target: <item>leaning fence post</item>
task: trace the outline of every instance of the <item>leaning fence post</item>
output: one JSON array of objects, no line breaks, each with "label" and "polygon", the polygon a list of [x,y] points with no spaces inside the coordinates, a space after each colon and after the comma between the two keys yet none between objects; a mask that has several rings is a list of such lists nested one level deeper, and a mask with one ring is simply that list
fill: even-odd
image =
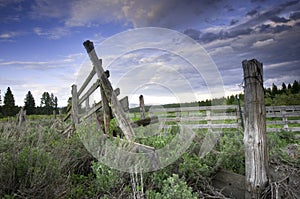
[{"label": "leaning fence post", "polygon": [[83,44],[95,69],[98,77],[100,81],[100,85],[102,86],[104,93],[106,97],[111,104],[112,111],[114,115],[118,122],[119,126],[123,132],[126,138],[130,141],[133,139],[134,135],[134,131],[131,126],[130,122],[127,119],[124,111],[120,103],[117,98],[116,94],[113,91],[111,83],[109,81],[104,73],[104,70],[102,66],[102,61],[98,59],[98,57],[94,48],[93,42],[92,42],[88,40],[83,43]]},{"label": "leaning fence post", "polygon": [[78,102],[77,87],[74,83],[72,86],[72,123],[75,127],[79,122],[78,111]]},{"label": "leaning fence post", "polygon": [[245,159],[246,179],[246,187],[245,198],[260,198],[263,191],[266,187],[268,183],[268,154],[267,150],[266,127],[266,113],[264,101],[263,76],[263,68],[262,63],[258,62],[258,61],[254,59],[249,61],[245,60],[242,63],[244,74],[244,81],[245,85],[244,90],[245,95],[244,98],[245,105],[244,112],[245,119],[244,128]]}]

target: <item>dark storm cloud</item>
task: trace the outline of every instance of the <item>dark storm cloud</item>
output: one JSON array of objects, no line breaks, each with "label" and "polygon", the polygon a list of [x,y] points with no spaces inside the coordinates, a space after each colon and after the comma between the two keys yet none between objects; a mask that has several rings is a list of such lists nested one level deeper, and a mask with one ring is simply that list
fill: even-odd
[{"label": "dark storm cloud", "polygon": [[[265,73],[265,79],[267,86],[273,83],[291,82],[296,78],[300,76],[299,58],[300,50],[299,33],[300,35],[300,22],[292,23],[290,21],[295,21],[300,19],[299,5],[299,1],[291,1],[267,8],[267,10],[263,7],[249,8],[249,12],[235,24],[233,28],[224,28],[219,30],[215,29],[206,31],[198,29],[199,38],[199,42],[204,45],[207,50],[218,67],[226,84],[237,85],[242,81],[241,72],[241,64],[242,60],[255,58],[264,63]],[[285,17],[281,17],[283,13]]]},{"label": "dark storm cloud", "polygon": [[258,25],[257,29],[259,33],[278,33],[288,30],[289,30],[293,27],[286,25],[279,25],[275,27],[273,27],[269,24],[263,24],[259,26]]},{"label": "dark storm cloud", "polygon": [[258,10],[254,9],[246,13],[246,16],[253,16],[258,13]]},{"label": "dark storm cloud", "polygon": [[[300,1],[291,1],[279,5],[279,6],[263,12],[259,13],[256,9],[250,11],[245,15],[251,16],[251,19],[230,29],[221,30],[218,32],[202,32],[198,30],[193,29],[189,29],[183,32],[188,35],[194,39],[204,43],[208,43],[217,40],[224,40],[241,36],[248,35],[256,33],[280,33],[284,31],[291,30],[292,26],[286,24],[291,20],[286,18],[278,16],[283,10],[290,6],[297,4]],[[279,25],[273,26],[269,24],[264,24],[268,19],[276,23],[283,23]],[[299,18],[300,14],[297,12],[291,15],[290,18],[295,20]],[[232,19],[229,25],[235,25],[239,23],[240,20]]]},{"label": "dark storm cloud", "polygon": [[184,31],[184,35],[185,34],[198,41],[202,42],[207,43],[211,42],[215,40],[225,40],[231,38],[233,38],[244,35],[248,35],[252,33],[254,31],[250,28],[246,28],[248,29],[235,29],[231,31],[231,30],[228,31],[222,30],[216,33],[210,32],[202,33],[201,31],[193,29],[188,29]]},{"label": "dark storm cloud", "polygon": [[290,20],[283,17],[274,16],[269,19],[272,21],[278,23],[285,23],[290,21]]},{"label": "dark storm cloud", "polygon": [[275,17],[277,16],[283,11],[288,8],[288,7],[293,6],[299,3],[299,0],[295,1],[292,1],[281,4],[267,11],[259,13],[256,15],[251,19],[243,24],[236,28],[242,29],[240,28],[245,28],[252,27],[258,24],[265,22],[266,20],[270,20],[273,17],[277,18]]},{"label": "dark storm cloud", "polygon": [[300,19],[300,12],[295,12],[290,15],[290,19],[295,20]]},{"label": "dark storm cloud", "polygon": [[236,19],[232,19],[230,23],[230,25],[234,25],[238,23],[240,21]]},{"label": "dark storm cloud", "polygon": [[200,39],[201,31],[200,31],[193,29],[188,29],[184,31],[184,34],[188,35],[188,36],[197,41]]}]

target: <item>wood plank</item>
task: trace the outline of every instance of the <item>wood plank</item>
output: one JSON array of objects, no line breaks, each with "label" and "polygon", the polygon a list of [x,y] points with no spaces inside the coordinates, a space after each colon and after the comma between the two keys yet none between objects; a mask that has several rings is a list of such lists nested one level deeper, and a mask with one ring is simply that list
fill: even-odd
[{"label": "wood plank", "polygon": [[286,132],[300,132],[300,127],[291,127],[287,128],[267,128],[267,132],[279,132],[277,133],[285,131]]},{"label": "wood plank", "polygon": [[78,96],[80,96],[91,80],[96,73],[95,69],[93,66],[92,70],[86,79],[81,87],[78,91]]},{"label": "wood plank", "polygon": [[144,126],[148,126],[146,125],[157,123],[159,121],[157,116],[151,116],[153,117],[149,117],[136,121],[135,120],[132,124],[131,123],[132,127]]},{"label": "wood plank", "polygon": [[79,100],[78,104],[79,103],[80,106],[95,90],[100,86],[99,80],[97,80],[89,89]]},{"label": "wood plank", "polygon": [[[85,119],[92,115],[94,113],[101,108],[102,108],[102,101],[99,102],[92,107],[88,112],[84,114],[81,118]],[[114,90],[115,95],[117,95],[117,97],[120,93],[120,89],[118,88]]]},{"label": "wood plank", "polygon": [[125,97],[120,100],[119,100],[121,105],[123,108],[124,112],[128,112],[129,110],[129,105],[128,96],[125,96]]},{"label": "wood plank", "polygon": [[235,105],[219,105],[215,106],[205,106],[187,107],[170,108],[158,109],[160,108],[154,110],[157,112],[183,112],[198,111],[215,110],[220,110],[237,109],[237,106]]},{"label": "wood plank", "polygon": [[174,118],[170,117],[160,117],[161,121],[162,120],[173,122],[179,122],[196,121],[194,122],[198,121],[217,120],[236,120],[239,118],[236,116],[208,116],[210,117],[205,116],[203,117],[177,117],[179,118],[173,117]]},{"label": "wood plank", "polygon": [[64,117],[63,121],[66,122],[69,117],[70,119],[71,113],[72,112],[68,112],[66,116]]},{"label": "wood plank", "polygon": [[[210,128],[214,129],[227,128],[238,128],[239,126],[238,122],[233,124],[180,124],[183,125],[189,128],[194,129],[206,129]],[[165,125],[159,128],[163,128],[173,126],[178,126],[176,125]]]}]

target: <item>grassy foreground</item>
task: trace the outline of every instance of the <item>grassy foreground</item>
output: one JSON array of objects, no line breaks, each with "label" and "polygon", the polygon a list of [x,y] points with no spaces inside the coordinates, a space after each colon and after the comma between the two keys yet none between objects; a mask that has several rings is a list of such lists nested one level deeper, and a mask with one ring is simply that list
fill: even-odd
[{"label": "grassy foreground", "polygon": [[[225,198],[220,190],[216,190],[211,184],[211,177],[221,168],[226,169],[243,175],[245,173],[244,164],[243,135],[236,128],[223,131],[214,149],[203,158],[199,158],[199,152],[207,131],[196,131],[197,135],[189,148],[177,161],[163,169],[153,172],[134,175],[114,170],[100,163],[90,155],[83,145],[76,132],[69,139],[60,133],[65,127],[62,123],[51,129],[53,121],[41,118],[27,121],[22,127],[17,127],[14,122],[0,122],[0,198],[127,198],[135,198],[142,197],[151,199],[162,198],[166,199],[195,198]],[[271,162],[293,164],[296,168],[300,164],[299,160],[286,154],[285,149],[289,144],[300,144],[290,133],[268,134],[270,150]],[[162,148],[176,135],[173,131],[168,136],[156,135],[147,139],[138,140],[144,144]]]}]

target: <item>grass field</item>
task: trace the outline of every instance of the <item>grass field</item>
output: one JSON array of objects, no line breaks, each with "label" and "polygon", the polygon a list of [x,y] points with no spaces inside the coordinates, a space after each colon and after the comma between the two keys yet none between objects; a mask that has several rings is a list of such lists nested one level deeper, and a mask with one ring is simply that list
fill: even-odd
[{"label": "grass field", "polygon": [[[211,183],[212,176],[221,168],[244,175],[245,171],[244,164],[243,133],[235,129],[222,129],[222,134],[213,150],[203,158],[198,157],[204,138],[208,134],[208,129],[195,129],[196,137],[186,152],[172,164],[158,171],[134,175],[114,170],[98,162],[85,148],[76,132],[69,138],[61,134],[66,125],[61,123],[52,129],[53,121],[50,116],[30,116],[25,124],[19,127],[15,125],[15,118],[0,121],[0,198],[132,198],[138,195],[148,198],[196,198],[223,197],[221,191],[214,188]],[[299,169],[299,158],[293,158],[286,153],[286,147],[292,144],[300,145],[299,140],[295,139],[294,133],[283,132],[279,133],[269,133],[268,138],[270,162],[291,166]],[[176,134],[176,128],[167,135],[161,134],[135,140],[146,145],[162,148],[170,142]],[[233,121],[225,121],[230,123]]]}]

